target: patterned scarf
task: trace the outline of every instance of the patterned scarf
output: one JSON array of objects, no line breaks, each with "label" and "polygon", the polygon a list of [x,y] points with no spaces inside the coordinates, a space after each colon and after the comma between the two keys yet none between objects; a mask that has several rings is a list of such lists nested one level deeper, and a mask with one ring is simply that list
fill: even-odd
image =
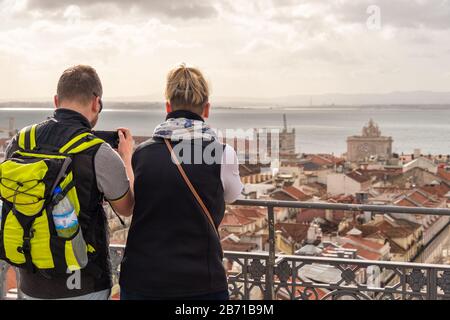
[{"label": "patterned scarf", "polygon": [[215,131],[208,125],[202,121],[184,118],[171,118],[156,127],[153,134],[153,137],[165,138],[174,141],[200,139],[207,141],[217,140],[217,135]]}]

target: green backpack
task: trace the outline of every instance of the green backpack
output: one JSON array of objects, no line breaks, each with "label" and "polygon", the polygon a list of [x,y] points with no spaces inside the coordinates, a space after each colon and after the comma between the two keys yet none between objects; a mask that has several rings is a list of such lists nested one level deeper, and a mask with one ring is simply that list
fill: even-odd
[{"label": "green backpack", "polygon": [[[0,228],[0,259],[20,268],[26,268],[33,271],[39,270],[44,271],[48,274],[60,274],[85,268],[88,263],[89,253],[96,252],[94,248],[85,242],[80,225],[76,232],[69,238],[59,237],[53,220],[52,208],[66,196],[74,208],[77,215],[81,212],[71,164],[75,155],[104,142],[90,133],[84,133],[77,135],[55,153],[42,150],[36,146],[36,124],[20,131],[18,135],[18,149],[11,157],[0,164],[0,198],[3,202],[2,216]],[[54,192],[57,187],[63,192],[55,196]]]}]

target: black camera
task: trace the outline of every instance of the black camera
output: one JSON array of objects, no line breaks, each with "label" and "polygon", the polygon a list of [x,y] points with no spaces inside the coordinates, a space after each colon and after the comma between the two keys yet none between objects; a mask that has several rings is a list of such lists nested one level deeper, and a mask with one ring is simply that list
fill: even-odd
[{"label": "black camera", "polygon": [[110,145],[113,149],[117,149],[119,144],[119,136],[118,131],[92,131],[92,135],[93,134],[97,137],[103,140]]}]

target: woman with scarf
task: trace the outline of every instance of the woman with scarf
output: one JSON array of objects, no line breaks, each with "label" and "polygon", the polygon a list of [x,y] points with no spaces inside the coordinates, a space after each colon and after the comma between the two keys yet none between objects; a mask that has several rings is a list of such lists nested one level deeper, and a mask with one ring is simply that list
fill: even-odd
[{"label": "woman with scarf", "polygon": [[121,299],[126,300],[166,299],[199,300],[225,300],[229,298],[225,271],[222,262],[223,256],[218,229],[225,212],[225,202],[232,203],[240,196],[243,187],[239,175],[237,155],[233,148],[220,142],[215,133],[204,121],[210,114],[209,91],[208,85],[200,71],[182,64],[169,72],[166,87],[166,120],[155,129],[152,138],[138,147],[133,157],[132,162],[135,178],[134,190],[135,194],[135,206],[120,275]]}]

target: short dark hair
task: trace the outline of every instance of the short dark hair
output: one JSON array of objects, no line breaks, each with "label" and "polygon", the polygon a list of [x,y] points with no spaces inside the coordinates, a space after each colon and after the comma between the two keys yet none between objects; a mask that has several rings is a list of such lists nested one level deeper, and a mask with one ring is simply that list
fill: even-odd
[{"label": "short dark hair", "polygon": [[84,105],[89,103],[95,94],[100,97],[102,97],[103,91],[100,79],[95,69],[86,65],[78,65],[67,69],[64,71],[59,80],[57,88],[57,94],[60,101],[75,101]]}]

